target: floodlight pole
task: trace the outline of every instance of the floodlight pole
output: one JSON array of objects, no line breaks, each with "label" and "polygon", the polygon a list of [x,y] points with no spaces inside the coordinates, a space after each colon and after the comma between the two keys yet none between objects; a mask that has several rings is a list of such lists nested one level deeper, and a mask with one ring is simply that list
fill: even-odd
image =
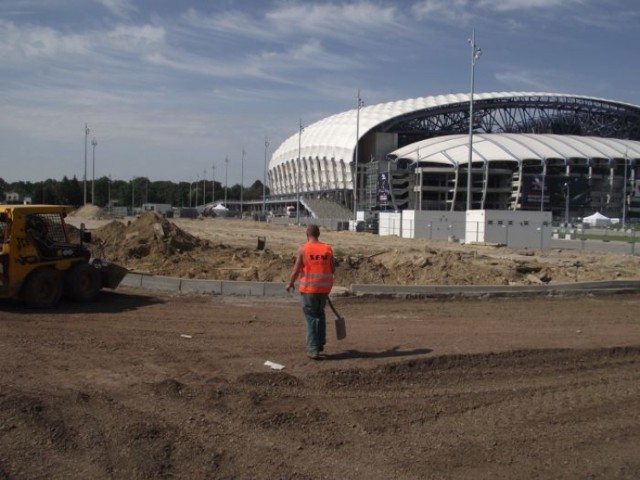
[{"label": "floodlight pole", "polygon": [[96,204],[95,199],[95,153],[96,147],[98,143],[95,137],[94,137],[91,142],[93,149],[93,160],[92,181],[92,189],[91,198],[92,202],[90,202],[94,205]]},{"label": "floodlight pole", "polygon": [[297,199],[296,208],[296,224],[299,225],[300,223],[300,190],[301,176],[300,172],[301,160],[301,136],[304,129],[300,118],[299,127],[299,134],[297,167],[296,186],[296,201]]},{"label": "floodlight pole", "polygon": [[225,182],[224,199],[225,207],[228,208],[227,204],[227,200],[228,180],[228,167],[229,161],[228,157],[225,157]]},{"label": "floodlight pole", "polygon": [[471,180],[472,170],[472,159],[473,137],[473,107],[474,95],[475,73],[475,66],[476,62],[483,52],[479,49],[475,43],[475,30],[472,30],[472,37],[468,41],[471,47],[471,88],[469,114],[469,135],[468,158],[467,192],[466,211],[471,210],[471,204],[472,184]]},{"label": "floodlight pole", "polygon": [[85,135],[84,150],[84,165],[83,188],[83,204],[86,205],[87,203],[87,184],[86,186],[87,178],[87,146],[88,136],[90,131],[86,122],[84,131]]},{"label": "floodlight pole", "polygon": [[246,151],[245,153],[244,145],[242,148],[241,173],[241,180],[240,201],[240,218],[244,217],[243,216],[243,203],[244,181],[244,162]]},{"label": "floodlight pole", "polygon": [[203,172],[203,209],[206,204],[206,168]]},{"label": "floodlight pole", "polygon": [[569,226],[569,213],[570,191],[570,185],[568,180],[564,185],[565,189],[566,198],[565,199],[565,220],[566,228],[570,227]]},{"label": "floodlight pole", "polygon": [[357,94],[357,101],[356,124],[356,139],[354,159],[353,189],[354,230],[356,229],[357,223],[357,198],[358,176],[358,167],[359,145],[359,126],[360,108],[364,105],[360,95],[360,89],[358,89]]},{"label": "floodlight pole", "polygon": [[215,203],[215,170],[216,168],[215,163],[212,163],[212,203]]},{"label": "floodlight pole", "polygon": [[263,205],[262,212],[263,216],[266,215],[266,190],[267,168],[267,157],[268,149],[269,145],[270,145],[267,137],[265,137],[265,141],[264,144],[265,148],[264,163],[264,168],[263,191]]},{"label": "floodlight pole", "polygon": [[625,151],[624,162],[624,178],[623,191],[622,214],[622,228],[624,233],[626,226],[626,214],[627,192],[627,176],[628,150],[628,146]]},{"label": "floodlight pole", "polygon": [[196,175],[195,186],[195,207],[197,210],[198,204],[198,191],[199,175]]}]

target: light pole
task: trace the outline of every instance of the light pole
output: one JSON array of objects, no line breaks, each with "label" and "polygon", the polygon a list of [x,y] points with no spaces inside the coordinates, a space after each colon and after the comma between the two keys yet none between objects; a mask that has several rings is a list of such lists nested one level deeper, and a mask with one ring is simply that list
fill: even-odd
[{"label": "light pole", "polygon": [[625,151],[624,162],[624,177],[623,192],[622,215],[622,229],[624,233],[626,226],[626,215],[627,193],[627,179],[628,147]]},{"label": "light pole", "polygon": [[192,186],[193,180],[191,177],[189,180],[189,198],[188,196],[189,204],[189,208],[193,207],[192,206]]},{"label": "light pole", "polygon": [[132,177],[131,181],[132,199],[132,204],[131,211],[132,217],[134,214],[134,210],[135,204],[134,197],[134,193],[135,177]]},{"label": "light pole", "polygon": [[301,136],[304,129],[300,118],[299,127],[299,134],[297,166],[296,185],[296,224],[299,225],[300,221],[300,188],[301,176],[300,172],[301,160]]},{"label": "light pole", "polygon": [[195,207],[197,210],[198,202],[198,191],[199,175],[196,175],[196,181],[194,182],[195,186]]},{"label": "light pole", "polygon": [[203,209],[206,204],[206,168],[203,172]]},{"label": "light pole", "polygon": [[227,204],[227,199],[228,179],[228,168],[229,160],[227,156],[225,159],[225,185],[224,196],[225,208],[229,208]]},{"label": "light pole", "polygon": [[112,180],[111,178],[111,174],[109,174],[108,179],[108,213],[111,213],[111,184]]},{"label": "light pole", "polygon": [[216,167],[214,162],[212,165],[212,203],[215,203],[215,169]]},{"label": "light pole", "polygon": [[246,151],[245,153],[244,145],[242,148],[241,173],[241,180],[240,201],[240,217],[242,220],[243,212],[243,200],[244,182],[243,177],[244,179],[244,162]]},{"label": "light pole", "polygon": [[267,156],[269,144],[268,138],[265,135],[265,140],[264,144],[265,148],[264,161],[264,168],[263,191],[263,205],[262,212],[263,216],[266,216],[266,189],[267,167]]},{"label": "light pole", "polygon": [[93,149],[93,156],[92,187],[92,191],[91,196],[92,204],[96,205],[95,204],[95,153],[96,147],[98,143],[95,137],[94,137],[91,142]]},{"label": "light pole", "polygon": [[86,186],[87,178],[87,146],[88,136],[90,131],[86,122],[84,131],[85,135],[84,150],[84,165],[83,188],[83,204],[86,205],[87,203],[87,184]]},{"label": "light pole", "polygon": [[357,223],[357,198],[358,176],[358,166],[359,144],[359,125],[360,109],[363,105],[363,102],[360,96],[360,89],[358,89],[357,94],[357,107],[356,130],[356,141],[355,148],[354,169],[353,188],[354,230]]},{"label": "light pole", "polygon": [[472,37],[468,41],[471,47],[471,88],[469,114],[469,135],[468,158],[467,194],[466,209],[468,212],[471,208],[471,195],[472,193],[471,188],[472,184],[471,180],[472,170],[472,158],[473,136],[473,104],[474,94],[475,72],[475,66],[476,62],[482,53],[481,49],[475,44],[475,30],[472,30]]},{"label": "light pole", "polygon": [[567,229],[569,225],[569,212],[570,190],[570,186],[569,181],[568,181],[564,183],[566,199],[565,197],[565,223]]}]

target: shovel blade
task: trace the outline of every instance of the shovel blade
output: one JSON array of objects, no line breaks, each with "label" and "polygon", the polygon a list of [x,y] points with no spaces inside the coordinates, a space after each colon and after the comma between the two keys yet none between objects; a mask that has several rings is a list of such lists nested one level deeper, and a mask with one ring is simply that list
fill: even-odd
[{"label": "shovel blade", "polygon": [[335,320],[335,324],[336,336],[337,340],[341,340],[345,338],[346,338],[346,323],[344,318],[342,317],[337,317]]}]

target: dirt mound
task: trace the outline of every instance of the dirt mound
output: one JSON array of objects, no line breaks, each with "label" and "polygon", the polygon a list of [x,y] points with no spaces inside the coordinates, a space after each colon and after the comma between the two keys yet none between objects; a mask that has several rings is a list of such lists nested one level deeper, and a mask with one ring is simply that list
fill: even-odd
[{"label": "dirt mound", "polygon": [[94,205],[88,204],[70,213],[69,215],[80,218],[89,219],[100,219],[107,218],[107,216],[103,209]]},{"label": "dirt mound", "polygon": [[127,225],[117,221],[112,222],[94,231],[94,238],[102,245],[105,257],[116,262],[125,262],[131,259],[142,259],[148,257],[164,259],[172,255],[190,251],[200,246],[202,242],[195,237],[185,232],[155,212],[146,212],[137,219]]}]

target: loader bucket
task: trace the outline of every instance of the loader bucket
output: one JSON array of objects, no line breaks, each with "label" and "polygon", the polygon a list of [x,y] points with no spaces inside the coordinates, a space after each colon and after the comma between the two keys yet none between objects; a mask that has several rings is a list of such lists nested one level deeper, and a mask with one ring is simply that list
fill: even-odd
[{"label": "loader bucket", "polygon": [[122,266],[99,259],[93,259],[92,265],[99,270],[101,274],[102,284],[102,288],[116,289],[127,273],[129,271]]}]

